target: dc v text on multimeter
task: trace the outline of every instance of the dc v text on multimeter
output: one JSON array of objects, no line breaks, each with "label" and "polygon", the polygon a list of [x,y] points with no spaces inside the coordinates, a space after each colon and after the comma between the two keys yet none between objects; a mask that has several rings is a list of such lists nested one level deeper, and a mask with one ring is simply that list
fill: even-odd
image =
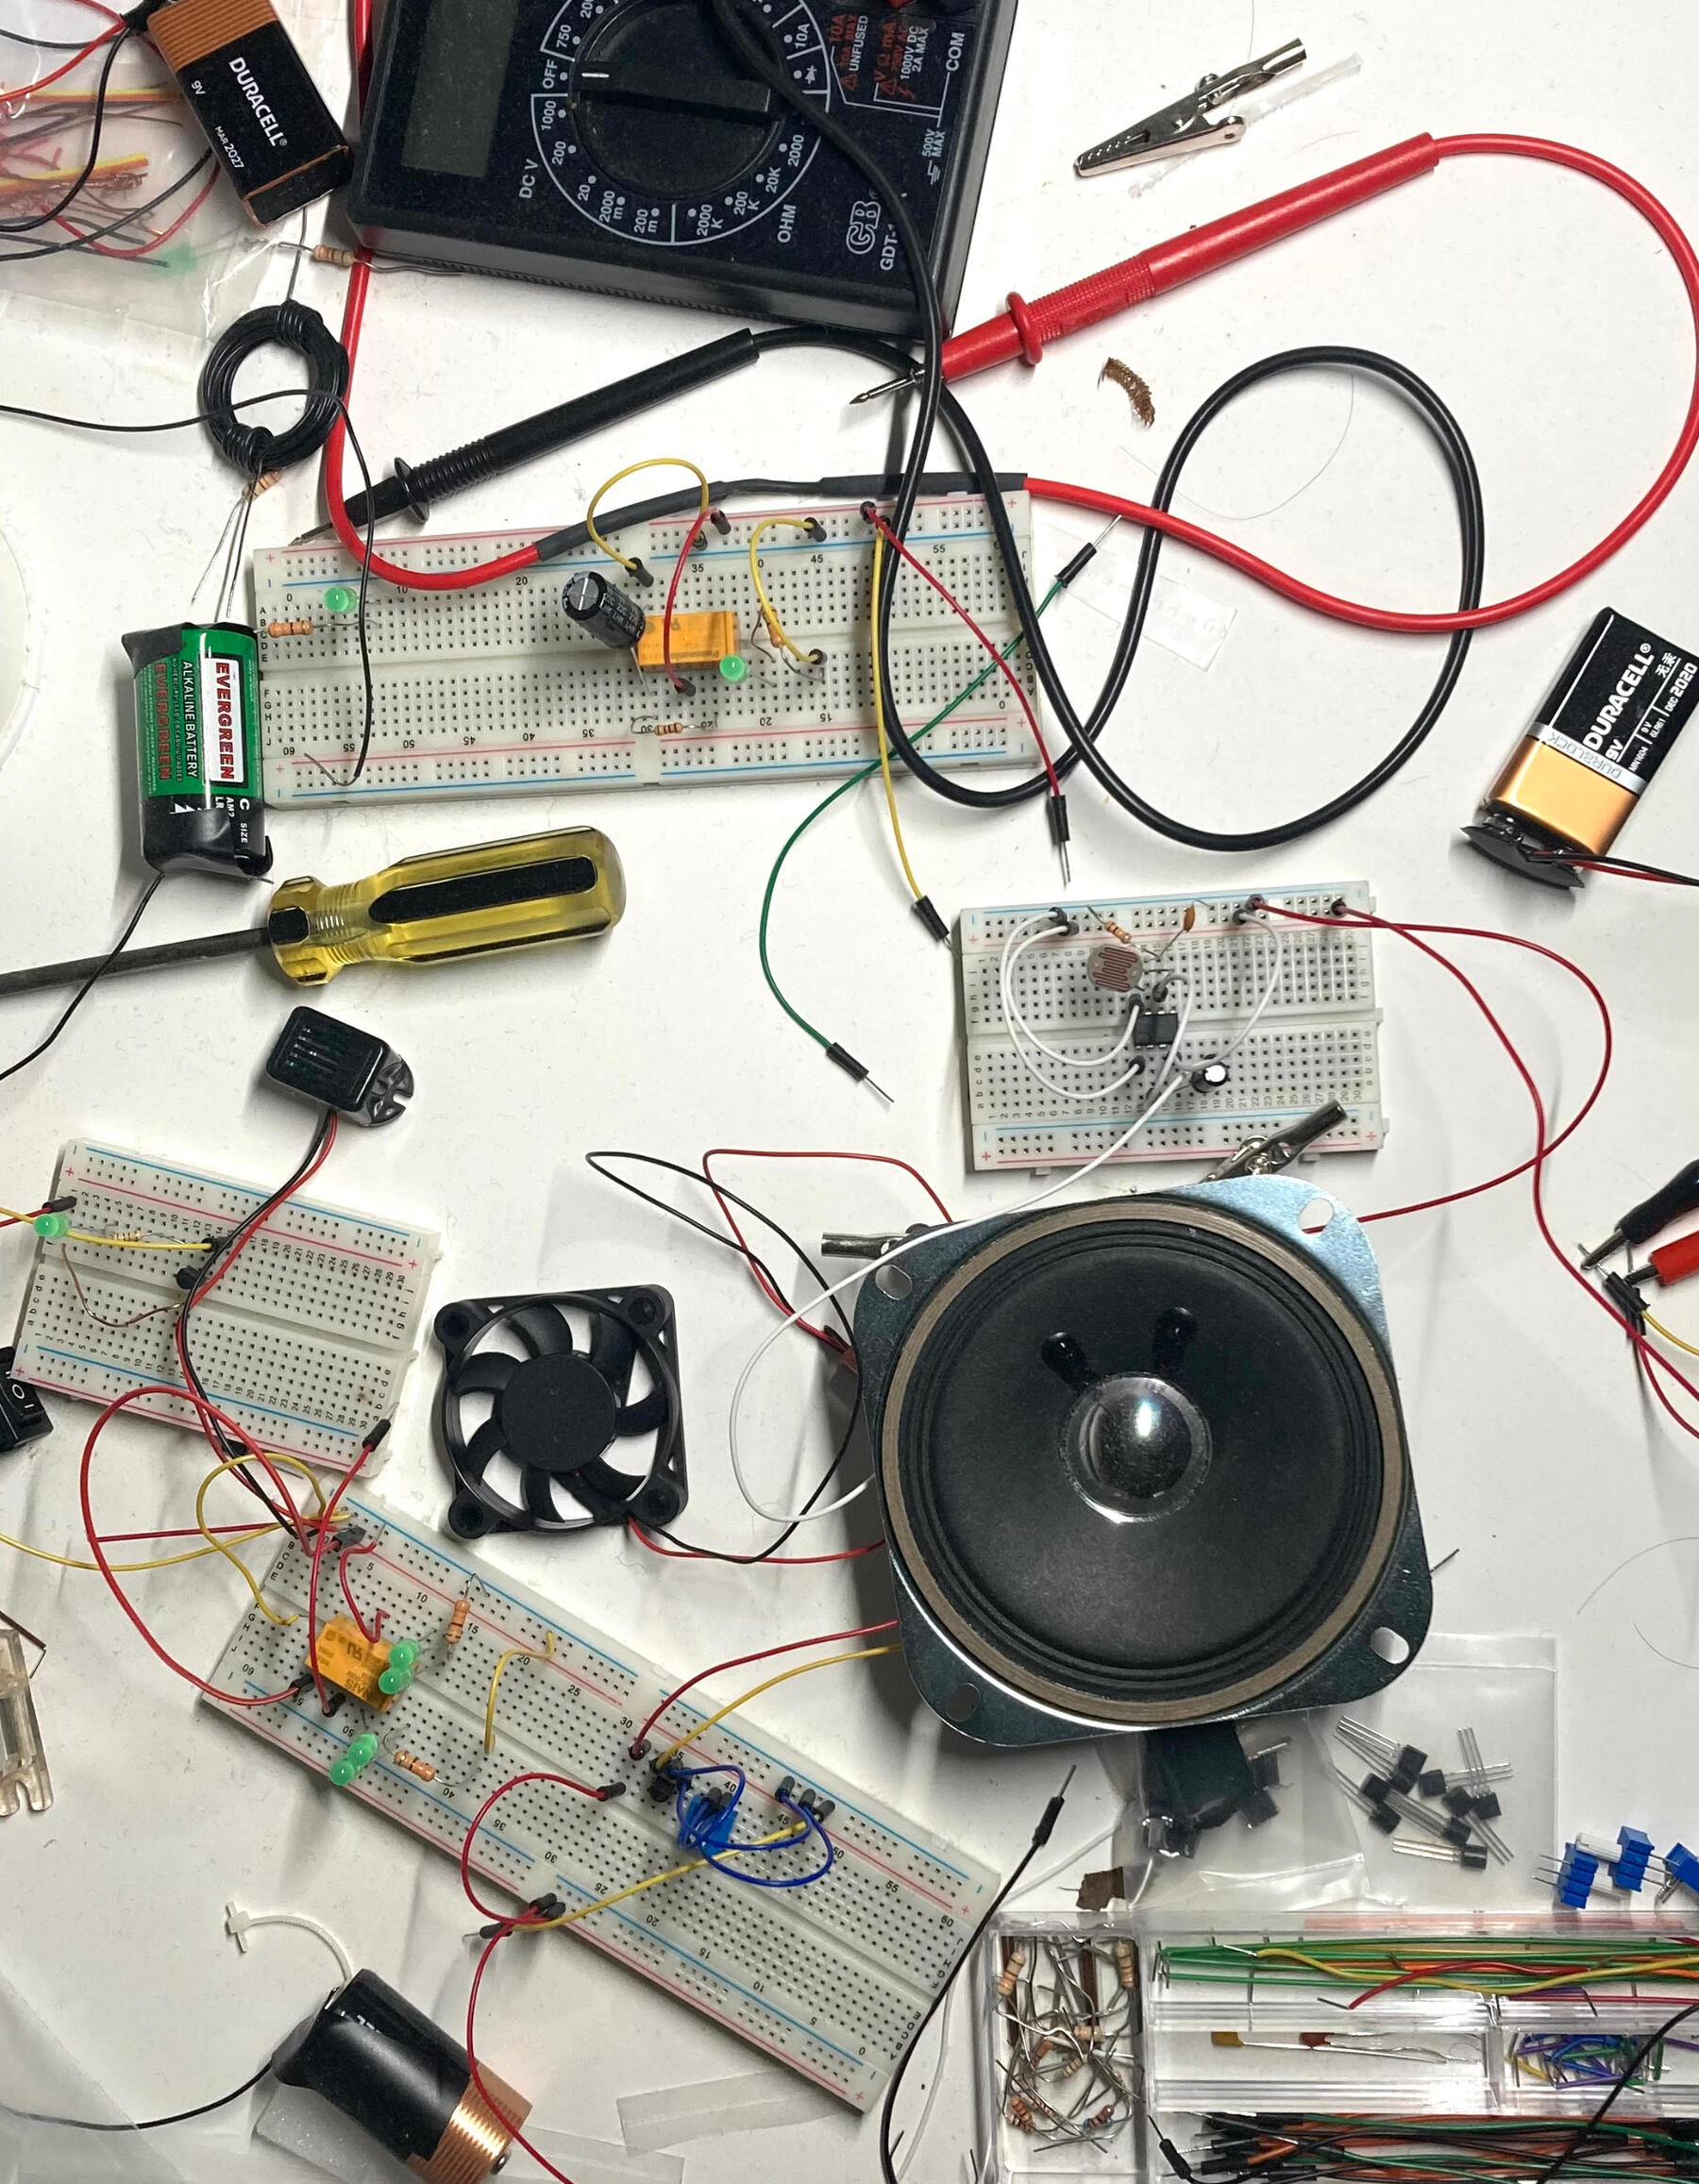
[{"label": "dc v text on multimeter", "polygon": [[[746,69],[716,30],[706,0],[389,0],[349,210],[384,251],[621,294],[901,335],[917,330],[917,309],[893,229],[864,178],[780,97]],[[959,292],[1017,3],[992,0],[946,13],[942,0],[839,6],[829,0],[741,0],[749,20],[805,95],[852,130],[903,194],[927,244],[948,318]]]}]

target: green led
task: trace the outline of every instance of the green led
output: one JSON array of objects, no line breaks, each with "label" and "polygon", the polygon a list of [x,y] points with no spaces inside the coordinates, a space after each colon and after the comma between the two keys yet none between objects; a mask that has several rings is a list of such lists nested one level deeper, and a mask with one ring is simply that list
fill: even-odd
[{"label": "green led", "polygon": [[743,656],[735,654],[722,656],[718,664],[718,671],[723,680],[729,684],[738,684],[747,678],[749,671],[749,663]]},{"label": "green led", "polygon": [[379,1748],[377,1737],[368,1732],[354,1739],[341,1756],[331,1763],[328,1771],[330,1781],[338,1787],[347,1787],[376,1757]]},{"label": "green led", "polygon": [[419,1642],[409,1639],[401,1639],[393,1643],[390,1650],[389,1665],[395,1668],[412,1669],[417,1662],[421,1650]]},{"label": "green led", "polygon": [[61,1212],[51,1212],[36,1216],[32,1224],[36,1234],[43,1238],[56,1239],[65,1236],[69,1232],[71,1224],[68,1216]]},{"label": "green led", "polygon": [[391,1697],[398,1695],[410,1688],[414,1679],[411,1666],[392,1664],[378,1676],[378,1687],[380,1692]]},{"label": "green led", "polygon": [[353,611],[357,605],[357,594],[350,588],[340,585],[332,585],[326,590],[324,601],[327,610],[332,613],[345,614]]}]

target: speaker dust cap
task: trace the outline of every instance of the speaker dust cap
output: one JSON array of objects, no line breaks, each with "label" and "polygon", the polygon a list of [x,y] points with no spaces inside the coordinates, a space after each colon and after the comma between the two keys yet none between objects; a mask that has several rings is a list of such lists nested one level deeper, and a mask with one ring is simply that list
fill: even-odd
[{"label": "speaker dust cap", "polygon": [[1009,1688],[1107,1725],[1200,1720],[1246,1706],[1304,1674],[1364,1610],[1393,1550],[1409,1491],[1407,1460],[1394,1385],[1379,1339],[1352,1296],[1301,1246],[1219,1205],[1157,1198],[1066,1208],[1008,1228],[967,1253],[920,1303],[896,1355],[881,1418],[879,1459],[888,1518],[906,1577],[949,1640]]}]

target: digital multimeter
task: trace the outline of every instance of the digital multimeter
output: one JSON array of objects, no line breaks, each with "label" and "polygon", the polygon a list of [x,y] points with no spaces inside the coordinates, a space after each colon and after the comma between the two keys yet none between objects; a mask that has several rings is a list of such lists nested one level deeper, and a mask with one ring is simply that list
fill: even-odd
[{"label": "digital multimeter", "polygon": [[[917,304],[887,214],[855,169],[734,56],[715,26],[708,0],[388,0],[349,207],[354,219],[384,251],[623,294],[902,335],[917,330]],[[852,130],[903,194],[928,246],[948,317],[959,291],[1017,2],[987,0],[947,15],[940,1],[742,0],[749,21],[803,92]]]}]

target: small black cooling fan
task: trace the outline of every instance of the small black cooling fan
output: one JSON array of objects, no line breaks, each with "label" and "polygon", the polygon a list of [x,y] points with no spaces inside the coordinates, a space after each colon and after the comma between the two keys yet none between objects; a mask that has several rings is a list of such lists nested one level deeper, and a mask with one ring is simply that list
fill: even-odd
[{"label": "small black cooling fan", "polygon": [[[448,1529],[464,1539],[497,1530],[567,1531],[639,1519],[652,1524],[671,1523],[684,1508],[687,1494],[681,1395],[677,1377],[673,1300],[663,1288],[646,1286],[463,1301],[438,1313],[433,1331],[446,1354],[438,1429],[458,1487],[448,1512]],[[627,1471],[606,1459],[615,1449],[640,1467]],[[632,1401],[632,1381],[640,1367],[648,1386]]]}]

